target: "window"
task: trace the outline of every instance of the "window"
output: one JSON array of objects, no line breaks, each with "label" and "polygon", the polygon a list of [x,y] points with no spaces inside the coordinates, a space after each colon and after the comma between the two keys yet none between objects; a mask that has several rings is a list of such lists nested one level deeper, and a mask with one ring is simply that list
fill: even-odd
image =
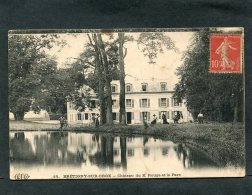
[{"label": "window", "polygon": [[172,118],[176,117],[184,119],[183,118],[183,116],[182,111],[173,111],[172,114]]},{"label": "window", "polygon": [[112,119],[116,121],[119,121],[119,113],[113,112],[112,115]]},{"label": "window", "polygon": [[173,99],[173,106],[182,106],[181,101],[178,100],[180,99],[174,98]]},{"label": "window", "polygon": [[115,120],[116,120],[116,113],[113,112],[112,115],[112,119]]},{"label": "window", "polygon": [[143,83],[142,86],[142,91],[147,91],[147,86],[149,86],[145,83]]},{"label": "window", "polygon": [[111,91],[112,93],[116,93],[117,91],[117,85],[113,84],[115,85],[111,85]]},{"label": "window", "polygon": [[132,92],[132,84],[126,84],[126,92]]},{"label": "window", "polygon": [[167,99],[165,98],[161,98],[161,106],[166,106],[167,104]]},{"label": "window", "polygon": [[147,101],[148,103],[147,99],[142,99],[142,107],[147,107]]},{"label": "window", "polygon": [[72,109],[73,109],[73,103],[71,102],[69,102],[69,108]]},{"label": "window", "polygon": [[128,149],[128,157],[134,156],[134,149]]},{"label": "window", "polygon": [[168,154],[168,149],[169,148],[166,147],[162,148],[162,154],[163,156],[167,156]]},{"label": "window", "polygon": [[117,108],[118,106],[118,101],[116,100],[112,100],[112,108]]},{"label": "window", "polygon": [[148,99],[140,99],[140,104],[139,102],[140,107],[150,107],[150,100]]},{"label": "window", "polygon": [[81,113],[78,113],[77,116],[78,120],[81,120]]},{"label": "window", "polygon": [[90,108],[96,108],[96,101],[95,100],[91,100],[90,103]]},{"label": "window", "polygon": [[161,91],[167,91],[167,83],[163,82],[161,83],[160,84]]},{"label": "window", "polygon": [[118,149],[114,149],[113,153],[115,155],[113,156],[118,156],[119,154],[119,150]]},{"label": "window", "polygon": [[140,120],[148,120],[149,122],[150,118],[150,112],[140,112]]},{"label": "window", "polygon": [[130,108],[133,107],[134,107],[134,103],[133,99],[126,99],[126,107]]},{"label": "window", "polygon": [[169,105],[169,99],[167,98],[159,98],[159,107],[168,107]]},{"label": "window", "polygon": [[149,156],[150,152],[151,151],[147,148],[144,148],[144,152],[143,150],[144,156]]},{"label": "window", "polygon": [[127,142],[132,142],[133,140],[133,138],[132,137],[128,137],[127,140]]},{"label": "window", "polygon": [[89,114],[85,113],[85,120],[88,120],[88,115]]},{"label": "window", "polygon": [[162,111],[160,112],[159,113],[159,119],[162,119],[162,116],[165,115],[167,120],[168,119],[170,118],[169,113],[169,111]]}]

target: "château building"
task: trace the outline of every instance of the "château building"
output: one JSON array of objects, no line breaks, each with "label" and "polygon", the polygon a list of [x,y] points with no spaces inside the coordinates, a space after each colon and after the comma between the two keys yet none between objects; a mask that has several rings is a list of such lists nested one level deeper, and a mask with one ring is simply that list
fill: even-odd
[{"label": "ch\u00e2teau building", "polygon": [[[174,85],[169,86],[169,82],[165,80],[153,79],[146,80],[136,79],[126,77],[125,82],[125,96],[126,114],[126,118],[127,124],[138,124],[143,123],[143,118],[149,123],[153,120],[154,116],[158,118],[157,122],[162,124],[162,115],[165,115],[169,123],[173,123],[173,118],[178,114],[182,115],[179,122],[188,122],[193,120],[190,112],[188,111],[184,99],[181,103],[177,99],[173,98],[174,90]],[[90,106],[82,112],[75,111],[73,103],[68,101],[67,106],[68,122],[73,124],[81,123],[88,124],[92,115],[96,115],[99,111],[99,106],[98,98],[93,94],[92,98],[91,96]],[[114,123],[119,123],[119,106],[120,84],[118,80],[111,81],[112,99],[113,103],[112,110],[113,119]]]}]

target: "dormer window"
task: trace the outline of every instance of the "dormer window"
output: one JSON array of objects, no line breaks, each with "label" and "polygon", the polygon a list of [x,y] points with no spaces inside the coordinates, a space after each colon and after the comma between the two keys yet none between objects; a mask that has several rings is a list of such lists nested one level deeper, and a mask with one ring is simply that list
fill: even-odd
[{"label": "dormer window", "polygon": [[96,108],[96,101],[95,100],[91,100],[90,103],[90,108]]},{"label": "dormer window", "polygon": [[160,86],[161,91],[167,91],[167,83],[166,82],[162,82],[161,81]]},{"label": "dormer window", "polygon": [[132,92],[132,84],[126,84],[126,92]]},{"label": "dormer window", "polygon": [[148,90],[148,84],[146,83],[142,83],[141,88],[143,92],[144,90],[144,92]]}]

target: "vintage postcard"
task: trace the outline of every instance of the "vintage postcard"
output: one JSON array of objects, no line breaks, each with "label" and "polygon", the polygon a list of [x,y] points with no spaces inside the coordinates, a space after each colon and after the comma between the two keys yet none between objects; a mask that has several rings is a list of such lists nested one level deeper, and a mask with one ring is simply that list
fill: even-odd
[{"label": "vintage postcard", "polygon": [[47,179],[133,179],[166,178],[225,177],[245,177],[244,68],[244,33],[243,28],[214,28],[148,29],[79,30],[9,30],[8,40],[9,92],[9,118],[10,178],[14,180]]}]

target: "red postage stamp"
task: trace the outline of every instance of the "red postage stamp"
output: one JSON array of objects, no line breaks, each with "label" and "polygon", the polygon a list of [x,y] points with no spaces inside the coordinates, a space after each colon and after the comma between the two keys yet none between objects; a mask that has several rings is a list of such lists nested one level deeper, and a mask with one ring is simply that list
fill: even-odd
[{"label": "red postage stamp", "polygon": [[241,73],[242,71],[242,34],[210,34],[210,67],[209,71],[213,73]]}]

